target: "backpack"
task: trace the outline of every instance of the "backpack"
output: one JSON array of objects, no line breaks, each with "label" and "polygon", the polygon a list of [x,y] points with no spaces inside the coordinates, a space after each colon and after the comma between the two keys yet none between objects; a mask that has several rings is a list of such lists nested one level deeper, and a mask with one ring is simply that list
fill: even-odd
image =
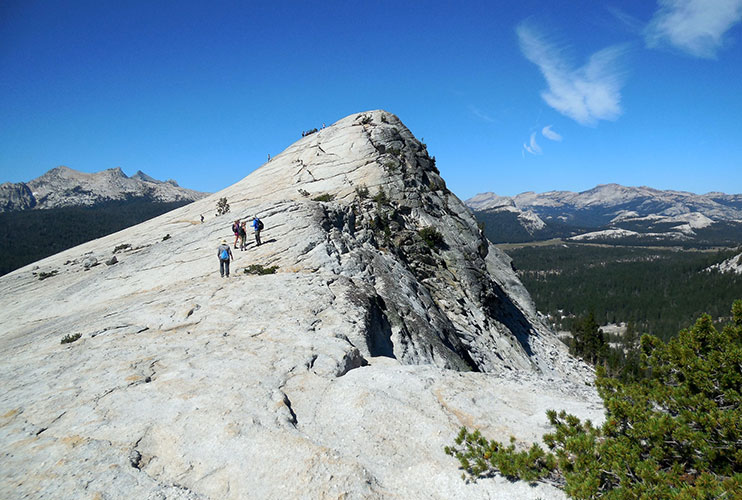
[{"label": "backpack", "polygon": [[229,258],[229,254],[228,249],[224,248],[223,248],[220,253],[220,259],[223,260],[228,260]]},{"label": "backpack", "polygon": [[258,220],[258,230],[261,231],[263,230],[264,226],[263,222],[260,220]]}]

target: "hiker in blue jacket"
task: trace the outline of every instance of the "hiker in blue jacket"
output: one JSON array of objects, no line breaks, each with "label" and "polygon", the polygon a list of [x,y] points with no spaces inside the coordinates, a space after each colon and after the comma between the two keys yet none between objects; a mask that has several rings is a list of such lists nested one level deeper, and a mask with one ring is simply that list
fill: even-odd
[{"label": "hiker in blue jacket", "polygon": [[260,233],[263,228],[263,223],[259,220],[257,216],[256,215],[253,219],[252,225],[254,230],[255,239],[257,246],[261,245],[260,234]]},{"label": "hiker in blue jacket", "polygon": [[233,257],[230,246],[228,245],[226,240],[224,239],[218,247],[217,252],[220,264],[220,271],[221,277],[229,277],[229,267],[230,261]]}]

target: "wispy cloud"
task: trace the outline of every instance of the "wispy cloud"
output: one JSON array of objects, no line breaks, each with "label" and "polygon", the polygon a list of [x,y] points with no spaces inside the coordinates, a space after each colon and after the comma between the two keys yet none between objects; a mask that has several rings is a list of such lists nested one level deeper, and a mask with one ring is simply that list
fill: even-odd
[{"label": "wispy cloud", "polygon": [[561,142],[562,140],[562,136],[556,132],[552,130],[552,125],[548,125],[542,129],[542,135],[548,139],[552,140],[553,141]]},{"label": "wispy cloud", "polygon": [[629,14],[625,11],[619,8],[611,6],[606,7],[607,11],[615,17],[621,24],[626,29],[632,34],[641,36],[645,29],[646,25],[645,21],[642,20]]},{"label": "wispy cloud", "polygon": [[523,150],[529,153],[534,155],[538,155],[542,154],[542,150],[540,146],[536,143],[536,137],[537,133],[533,132],[530,137],[529,144],[523,144]]},{"label": "wispy cloud", "polygon": [[525,57],[538,66],[546,80],[549,89],[540,93],[545,102],[554,109],[584,125],[594,125],[600,120],[616,120],[622,113],[620,104],[623,81],[621,66],[621,61],[627,49],[626,45],[611,46],[593,54],[583,66],[578,68],[571,67],[560,48],[551,43],[540,33],[526,23],[521,23],[516,29],[522,51]]},{"label": "wispy cloud", "polygon": [[734,25],[742,20],[742,0],[659,0],[659,8],[650,22],[645,32],[645,39],[648,46],[654,48],[669,44],[695,57],[708,58],[715,58],[717,50],[724,45],[726,32]]},{"label": "wispy cloud", "polygon": [[470,105],[469,110],[477,117],[487,122],[494,123],[495,121],[493,118],[488,115],[478,108]]}]

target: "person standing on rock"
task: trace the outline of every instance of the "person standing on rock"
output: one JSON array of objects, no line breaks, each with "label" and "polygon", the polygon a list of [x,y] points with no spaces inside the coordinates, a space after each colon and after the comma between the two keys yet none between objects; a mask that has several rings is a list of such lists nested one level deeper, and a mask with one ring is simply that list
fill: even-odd
[{"label": "person standing on rock", "polygon": [[243,252],[246,248],[246,222],[242,222],[240,225],[239,229],[240,249]]},{"label": "person standing on rock", "polygon": [[257,216],[254,216],[252,224],[254,232],[255,238],[255,239],[257,246],[261,246],[260,233],[263,228],[263,222],[259,220]]},{"label": "person standing on rock", "polygon": [[230,247],[227,243],[226,239],[223,239],[221,243],[217,249],[217,254],[219,259],[220,265],[220,273],[221,277],[225,277],[225,274],[228,279],[230,273],[229,271],[230,261],[233,257]]},{"label": "person standing on rock", "polygon": [[232,230],[235,237],[234,246],[235,249],[237,249],[239,234],[240,220],[235,220],[232,226]]}]

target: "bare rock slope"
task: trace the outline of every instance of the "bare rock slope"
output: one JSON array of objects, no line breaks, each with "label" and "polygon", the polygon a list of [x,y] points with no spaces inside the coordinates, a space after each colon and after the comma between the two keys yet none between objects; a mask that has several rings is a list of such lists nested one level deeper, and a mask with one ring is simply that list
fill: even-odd
[{"label": "bare rock slope", "polygon": [[[563,498],[562,492],[548,485],[533,486],[498,478],[467,485],[461,480],[456,461],[442,453],[462,425],[479,428],[489,436],[534,441],[547,430],[544,410],[557,407],[599,421],[603,410],[588,382],[591,372],[571,357],[544,323],[511,268],[509,259],[486,241],[469,210],[447,189],[427,151],[393,114],[375,111],[351,116],[302,139],[238,183],[218,193],[144,223],[69,250],[0,278],[1,355],[0,440],[3,449],[0,488],[8,498]],[[263,245],[236,252],[230,279],[219,278],[216,248],[223,237],[231,242],[230,219],[255,216],[264,220]],[[227,197],[232,213],[199,223],[199,214],[212,212],[220,197]],[[246,274],[248,267],[276,268],[275,274]],[[59,344],[63,336],[81,334],[76,342]]]}]

